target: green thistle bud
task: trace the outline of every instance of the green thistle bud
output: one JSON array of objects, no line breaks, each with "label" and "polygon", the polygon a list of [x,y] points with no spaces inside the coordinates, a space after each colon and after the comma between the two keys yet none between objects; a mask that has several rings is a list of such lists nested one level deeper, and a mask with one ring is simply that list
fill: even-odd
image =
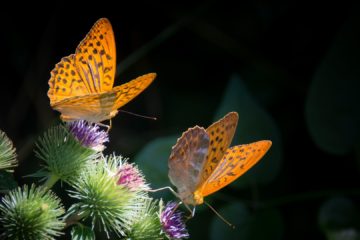
[{"label": "green thistle bud", "polygon": [[59,219],[64,212],[64,210],[59,199],[51,192],[42,187],[36,187],[33,185],[29,188],[25,185],[22,190],[20,187],[12,191],[2,199],[2,203],[0,205],[0,226],[2,226],[2,232],[1,239],[27,239],[31,240],[46,239],[55,239],[54,237],[59,236],[65,224]]},{"label": "green thistle bud", "polygon": [[79,224],[72,228],[71,235],[71,239],[74,240],[95,240],[95,234],[93,230],[83,225]]},{"label": "green thistle bud", "polygon": [[89,162],[99,157],[99,153],[92,149],[85,147],[77,140],[68,131],[64,126],[60,125],[51,128],[45,133],[43,137],[39,139],[37,144],[36,156],[45,162],[44,168],[54,177],[63,181],[68,182],[78,177],[83,170],[87,167]]},{"label": "green thistle bud", "polygon": [[0,130],[0,169],[6,169],[11,172],[10,168],[16,167],[17,165],[16,154],[15,149],[11,141],[6,135],[5,133]]},{"label": "green thistle bud", "polygon": [[140,240],[144,239],[148,240],[153,239],[164,239],[161,235],[162,225],[159,218],[158,207],[158,201],[153,201],[150,199],[145,200],[145,201],[145,206],[139,213],[137,217],[133,221],[131,230],[126,233],[127,239]]},{"label": "green thistle bud", "polygon": [[122,158],[119,156],[111,156],[109,157],[104,157],[97,162],[91,165],[82,173],[78,179],[70,183],[75,190],[70,192],[70,196],[78,200],[78,202],[72,205],[69,209],[67,215],[68,219],[75,218],[74,215],[83,220],[91,219],[92,228],[98,228],[106,233],[109,238],[111,231],[120,236],[124,236],[126,231],[131,230],[131,224],[138,214],[144,207],[144,201],[147,197],[146,193],[139,191],[134,191],[129,189],[125,186],[116,184],[118,180],[117,171],[122,164]]}]

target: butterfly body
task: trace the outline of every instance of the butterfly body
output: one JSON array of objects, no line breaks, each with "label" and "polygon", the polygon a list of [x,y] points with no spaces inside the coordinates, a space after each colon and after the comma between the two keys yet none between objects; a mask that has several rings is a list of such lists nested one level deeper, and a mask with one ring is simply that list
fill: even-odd
[{"label": "butterfly body", "polygon": [[271,146],[271,141],[265,140],[256,142],[249,144],[240,145],[229,148],[231,142],[234,135],[239,115],[235,112],[230,112],[223,118],[216,122],[206,129],[197,126],[189,129],[181,136],[173,147],[169,159],[169,176],[170,180],[177,188],[178,194],[182,202],[188,205],[199,205],[203,203],[205,197],[219,190],[238,178],[258,162]]},{"label": "butterfly body", "polygon": [[78,46],[75,53],[61,59],[60,61],[51,72],[48,95],[52,107],[61,113],[61,119],[64,121],[85,120],[96,123],[113,118],[118,113],[118,109],[133,99],[151,84],[156,77],[155,73],[146,74],[119,86],[113,87],[116,65],[116,52],[114,34],[110,23],[107,19],[103,18],[96,22],[90,31]]},{"label": "butterfly body", "polygon": [[188,205],[192,205],[194,206],[203,204],[204,200],[204,197],[201,191],[197,190],[194,192],[186,192],[188,193],[182,192],[178,192],[178,193],[181,197],[183,203]]}]

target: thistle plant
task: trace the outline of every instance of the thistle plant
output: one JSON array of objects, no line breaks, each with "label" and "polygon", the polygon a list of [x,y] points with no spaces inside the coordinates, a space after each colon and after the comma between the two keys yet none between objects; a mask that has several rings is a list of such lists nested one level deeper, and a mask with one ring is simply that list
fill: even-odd
[{"label": "thistle plant", "polygon": [[111,231],[120,236],[125,236],[125,232],[131,228],[130,224],[132,221],[145,206],[145,199],[148,198],[146,192],[130,189],[123,185],[117,184],[118,178],[117,173],[119,168],[122,164],[122,156],[113,156],[100,157],[97,162],[91,165],[81,174],[77,180],[70,183],[74,190],[69,191],[71,197],[78,201],[68,211],[68,216],[76,216],[84,220],[90,219],[91,223],[91,228],[105,231],[108,237]]},{"label": "thistle plant", "polygon": [[17,166],[16,154],[15,149],[11,141],[6,135],[5,133],[0,130],[0,169],[5,169],[8,171],[12,171],[12,167],[13,168]]},{"label": "thistle plant", "polygon": [[127,239],[159,239],[163,238],[163,234],[161,234],[162,226],[160,221],[158,212],[159,210],[159,206],[158,201],[147,198],[144,203],[144,207],[138,212],[137,216],[132,219],[131,227],[126,233]]},{"label": "thistle plant", "polygon": [[[52,127],[43,134],[36,143],[35,156],[41,160],[40,171],[29,176],[42,177],[37,183],[30,186],[25,185],[12,190],[2,197],[0,204],[0,213],[1,239],[56,239],[62,236],[69,236],[74,240],[96,239],[98,234],[103,235],[109,239],[180,239],[189,237],[180,213],[175,210],[172,203],[164,207],[162,201],[150,197],[148,193],[150,187],[138,166],[118,154],[104,155],[105,143],[109,141],[108,133],[101,129],[98,125],[89,123],[85,121],[76,121],[70,123],[62,124]],[[1,132],[0,145],[0,160],[5,169],[10,169],[16,166],[16,160],[15,148],[5,134]],[[63,206],[62,201],[51,189],[57,181],[63,182],[61,189],[70,197],[71,203],[66,210]]]},{"label": "thistle plant", "polygon": [[18,188],[12,191],[2,199],[2,203],[0,206],[0,221],[2,229],[1,239],[53,239],[62,234],[61,231],[65,224],[60,217],[64,212],[60,199],[54,194],[43,187],[37,187],[33,185],[29,187],[25,185],[23,188]]},{"label": "thistle plant", "polygon": [[61,125],[50,128],[38,141],[36,145],[38,147],[35,151],[36,156],[42,160],[43,160],[43,169],[46,173],[45,177],[48,179],[47,186],[51,187],[59,179],[66,182],[69,182],[78,178],[83,170],[88,167],[90,162],[94,161],[99,157],[99,152],[89,147],[91,145],[89,138],[91,137],[85,137],[79,140],[76,133],[87,130],[88,134],[81,134],[85,136],[90,135],[91,131],[95,135],[92,129],[88,127],[88,125],[84,124],[82,129],[77,125],[68,127]]},{"label": "thistle plant", "polygon": [[[118,154],[106,155],[103,152],[109,139],[108,133],[101,129],[101,122],[112,119],[118,113],[118,109],[134,98],[148,87],[156,77],[155,73],[146,74],[122,85],[113,88],[116,66],[116,53],[114,34],[109,19],[101,18],[94,25],[88,34],[78,46],[75,53],[61,59],[50,74],[48,95],[51,107],[61,113],[60,117],[65,123],[49,128],[35,143],[35,156],[42,161],[38,171],[27,176],[35,177],[36,182],[29,187],[25,185],[12,190],[7,189],[8,193],[0,199],[0,239],[29,240],[55,239],[60,236],[69,236],[74,240],[93,240],[101,233],[109,239],[179,239],[187,236],[178,214],[167,208],[163,211],[161,202],[148,196],[149,185],[141,171],[137,166]],[[6,135],[0,131],[0,169],[10,170],[17,166],[15,149]],[[63,204],[63,200],[51,190],[59,180],[62,184],[55,190],[65,192],[71,203]]]},{"label": "thistle plant", "polygon": [[101,130],[99,126],[95,124],[90,124],[83,120],[79,120],[81,121],[76,121],[68,123],[67,127],[69,131],[72,135],[74,137],[80,142],[82,146],[92,149],[96,151],[103,151],[105,148],[104,143],[109,141],[109,139],[108,135],[105,131]]},{"label": "thistle plant", "polygon": [[180,239],[189,238],[189,235],[186,229],[185,223],[184,222],[182,218],[182,214],[180,211],[176,211],[178,204],[174,202],[170,202],[164,207],[161,206],[160,210],[160,220],[162,225],[162,229],[166,236],[170,239]]},{"label": "thistle plant", "polygon": [[116,173],[118,178],[117,183],[119,185],[125,186],[127,188],[132,191],[145,190],[149,190],[150,188],[146,182],[144,177],[141,172],[137,167],[136,165],[125,162],[119,166]]}]

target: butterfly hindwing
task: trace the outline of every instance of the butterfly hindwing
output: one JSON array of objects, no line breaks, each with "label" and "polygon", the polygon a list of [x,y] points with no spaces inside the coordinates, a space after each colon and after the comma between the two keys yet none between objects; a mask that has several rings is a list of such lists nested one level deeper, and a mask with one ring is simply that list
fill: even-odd
[{"label": "butterfly hindwing", "polygon": [[172,184],[176,186],[180,195],[192,193],[195,189],[200,179],[208,149],[209,145],[209,138],[204,128],[196,126],[196,127],[188,129],[178,140],[175,146],[173,146],[171,154],[168,161],[169,169],[169,177]]},{"label": "butterfly hindwing", "polygon": [[225,152],[230,145],[235,132],[238,120],[238,114],[235,112],[230,112],[224,117],[207,128],[206,131],[209,135],[210,141],[209,149],[205,164],[204,171],[202,174],[202,179],[199,185],[205,182],[215,169],[221,160]]},{"label": "butterfly hindwing", "polygon": [[256,142],[232,147],[227,150],[217,167],[207,180],[202,187],[202,193],[204,197],[213,193],[226,186],[235,180],[246,172],[260,160],[268,150],[271,146],[271,141],[265,140]]},{"label": "butterfly hindwing", "polygon": [[109,91],[112,89],[114,82],[116,66],[116,51],[114,35],[109,19],[103,18],[97,21],[86,36],[77,47],[75,57],[76,66],[80,76],[86,83],[90,92],[93,93],[99,93]]},{"label": "butterfly hindwing", "polygon": [[51,106],[65,99],[70,98],[74,96],[81,96],[89,94],[87,87],[77,72],[75,65],[75,56],[73,53],[72,55],[62,58],[60,62],[56,64],[54,69],[51,72],[51,76],[49,82],[49,87],[48,96],[50,99]]},{"label": "butterfly hindwing", "polygon": [[61,112],[61,119],[65,121],[70,121],[82,119],[86,119],[88,121],[96,123],[110,118],[110,113],[112,112],[112,108],[116,99],[116,94],[112,91],[98,94],[91,94],[83,96],[78,96],[66,99],[53,106],[53,108]]},{"label": "butterfly hindwing", "polygon": [[148,73],[150,74],[143,75],[129,82],[123,84],[119,86],[113,87],[113,91],[116,95],[116,100],[114,104],[112,109],[115,110],[119,109],[121,107],[126,104],[138,95],[150,85],[154,79],[155,79],[156,75],[155,73]]}]

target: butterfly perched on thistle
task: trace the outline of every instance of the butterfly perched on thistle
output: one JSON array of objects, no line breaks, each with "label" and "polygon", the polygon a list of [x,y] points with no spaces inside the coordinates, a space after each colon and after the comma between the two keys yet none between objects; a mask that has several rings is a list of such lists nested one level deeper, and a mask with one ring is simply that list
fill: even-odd
[{"label": "butterfly perched on thistle", "polygon": [[196,126],[185,131],[173,147],[168,161],[170,182],[178,188],[176,194],[184,204],[196,206],[202,204],[205,197],[219,190],[234,181],[246,172],[258,162],[265,154],[271,146],[272,142],[268,140],[264,140],[246,144],[229,147],[235,132],[238,120],[238,114],[235,112],[230,112],[224,117],[207,128]]},{"label": "butterfly perched on thistle", "polygon": [[61,118],[63,121],[86,120],[93,123],[99,123],[105,120],[110,120],[118,113],[118,109],[133,99],[151,84],[156,77],[155,73],[146,74],[119,86],[113,87],[116,67],[116,51],[114,34],[109,20],[105,18],[100,18],[94,25],[86,36],[77,47],[75,53],[61,59],[60,61],[51,72],[51,77],[48,83],[50,87],[48,93],[51,107],[61,113]]}]

